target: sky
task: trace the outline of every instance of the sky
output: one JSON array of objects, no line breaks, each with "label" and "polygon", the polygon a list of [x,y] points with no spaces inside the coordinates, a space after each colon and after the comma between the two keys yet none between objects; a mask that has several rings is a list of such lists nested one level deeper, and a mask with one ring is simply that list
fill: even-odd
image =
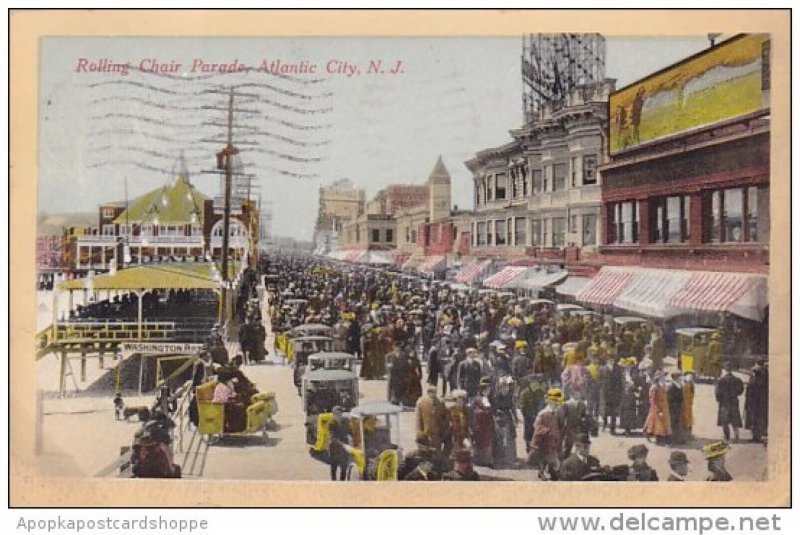
[{"label": "sky", "polygon": [[[51,37],[42,40],[40,70],[39,211],[48,213],[95,212],[99,203],[124,200],[136,197],[172,181],[180,154],[184,156],[193,184],[211,197],[219,192],[219,177],[213,172],[216,152],[224,146],[228,91],[235,89],[233,143],[240,148],[243,170],[258,185],[262,202],[273,209],[272,234],[311,240],[320,187],[345,177],[366,190],[367,198],[391,183],[424,183],[440,154],[452,177],[453,204],[471,209],[472,180],[464,163],[478,151],[510,142],[509,130],[522,126],[520,59],[522,38],[469,37],[465,38],[77,38]],[[616,79],[619,88],[709,46],[706,36],[663,38],[607,36],[606,77]],[[302,71],[289,75],[271,73],[277,61]],[[145,72],[156,64],[166,72]],[[126,76],[123,69],[111,65],[130,65]]]}]

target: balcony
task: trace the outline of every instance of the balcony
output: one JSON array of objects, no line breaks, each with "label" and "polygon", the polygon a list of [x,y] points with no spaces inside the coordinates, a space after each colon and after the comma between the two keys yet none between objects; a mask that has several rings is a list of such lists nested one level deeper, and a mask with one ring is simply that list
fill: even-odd
[{"label": "balcony", "polygon": [[168,246],[185,247],[203,247],[204,243],[204,236],[132,236],[96,235],[79,236],[77,241],[78,247],[105,247],[112,246],[120,240],[127,240],[128,245],[138,247]]}]

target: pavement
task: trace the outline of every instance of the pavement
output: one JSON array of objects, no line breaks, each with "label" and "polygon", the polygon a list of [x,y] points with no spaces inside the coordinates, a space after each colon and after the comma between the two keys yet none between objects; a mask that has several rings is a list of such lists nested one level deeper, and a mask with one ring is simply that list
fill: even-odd
[{"label": "pavement", "polygon": [[[279,409],[276,419],[277,429],[270,431],[266,439],[260,436],[230,437],[210,446],[187,427],[183,436],[177,435],[175,461],[182,465],[185,478],[244,480],[328,480],[328,466],[310,457],[305,441],[305,419],[300,400],[292,380],[292,369],[272,352],[266,363],[243,366],[243,371],[261,391],[276,392]],[[46,394],[43,404],[43,445],[39,467],[48,475],[93,477],[103,473],[119,456],[120,446],[129,446],[138,423],[115,421],[111,394],[100,397],[81,396],[62,398]],[[694,441],[679,448],[686,452],[690,462],[689,481],[703,481],[708,474],[700,449],[703,445],[722,438],[721,429],[716,426],[717,407],[712,385],[698,384],[694,404],[695,416]],[[733,444],[727,459],[727,468],[737,481],[759,481],[767,479],[767,448],[762,444],[747,442],[749,431],[742,430],[742,442]],[[592,439],[591,453],[608,465],[627,464],[627,448],[647,441],[641,436],[612,435],[601,430],[599,437]],[[413,409],[400,414],[400,447],[407,451],[415,448],[415,419]],[[648,443],[650,464],[663,480],[669,475],[668,460],[671,448]],[[476,466],[478,473],[520,480],[537,480],[535,471],[528,468],[497,470]],[[386,380],[362,381],[360,385],[362,400],[385,400]],[[53,385],[53,369],[58,359],[42,359],[38,364],[41,385]],[[140,397],[125,397],[128,405],[152,405],[155,393]],[[517,452],[521,462],[525,452],[521,423],[517,430]],[[96,361],[88,366],[96,375]],[[271,334],[267,346],[272,347]]]}]

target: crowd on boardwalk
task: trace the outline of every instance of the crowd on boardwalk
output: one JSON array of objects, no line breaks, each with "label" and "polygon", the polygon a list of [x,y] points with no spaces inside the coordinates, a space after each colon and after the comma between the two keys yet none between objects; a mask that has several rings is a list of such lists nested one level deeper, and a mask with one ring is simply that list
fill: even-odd
[{"label": "crowd on boardwalk", "polygon": [[[332,325],[336,349],[361,357],[360,377],[365,380],[388,379],[388,401],[416,409],[417,457],[430,460],[446,457],[464,468],[467,479],[472,464],[497,468],[536,466],[542,479],[617,479],[652,480],[658,477],[646,464],[648,445],[639,443],[628,450],[631,466],[604,467],[588,453],[591,439],[601,433],[640,433],[651,447],[690,445],[694,420],[695,372],[684,373],[666,364],[667,350],[662,329],[648,321],[620,323],[597,313],[558,313],[551,302],[517,298],[513,294],[473,291],[452,291],[447,285],[388,271],[323,263],[306,256],[274,257],[261,269],[272,274],[270,315],[274,332],[284,332],[305,322]],[[704,379],[714,380],[719,421],[725,440],[704,446],[712,480],[730,479],[723,462],[730,440],[740,440],[739,429],[746,426],[755,442],[766,437],[768,384],[766,363],[760,362],[752,369],[747,388],[725,357],[722,340],[716,334],[704,359],[695,366]],[[670,454],[671,478],[680,478],[687,456],[676,448]],[[521,427],[527,451],[523,457],[516,450],[516,435]],[[745,395],[744,419],[740,410],[740,396]]]}]

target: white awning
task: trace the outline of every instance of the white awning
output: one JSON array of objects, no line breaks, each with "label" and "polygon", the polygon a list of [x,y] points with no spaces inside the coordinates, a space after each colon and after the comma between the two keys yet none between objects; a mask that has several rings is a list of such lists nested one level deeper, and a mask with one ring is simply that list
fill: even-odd
[{"label": "white awning", "polygon": [[447,258],[442,255],[435,255],[426,258],[417,268],[418,271],[424,273],[433,273],[446,270],[447,266]]},{"label": "white awning", "polygon": [[534,268],[530,268],[525,272],[523,276],[514,279],[504,287],[509,288],[532,290],[539,290],[543,288],[557,283],[567,277],[568,271],[549,272]]},{"label": "white awning", "polygon": [[589,282],[591,279],[587,277],[573,276],[568,276],[565,281],[556,287],[556,293],[573,297],[579,293]]}]

